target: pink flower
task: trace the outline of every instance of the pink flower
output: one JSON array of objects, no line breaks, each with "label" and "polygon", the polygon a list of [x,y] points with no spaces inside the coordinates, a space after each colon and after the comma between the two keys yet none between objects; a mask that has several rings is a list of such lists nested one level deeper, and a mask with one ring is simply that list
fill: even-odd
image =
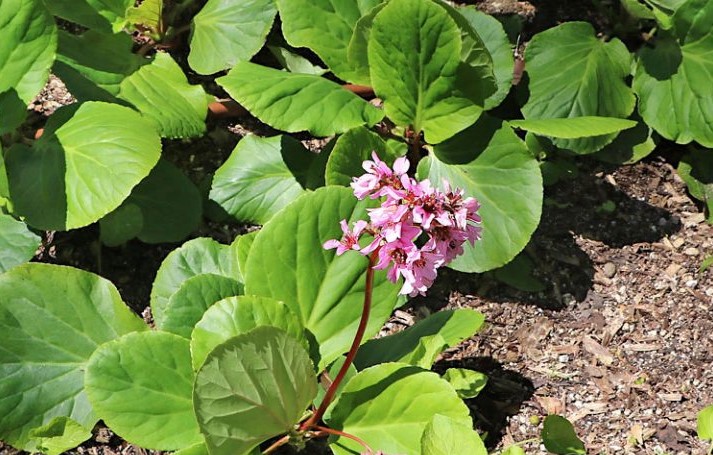
[{"label": "pink flower", "polygon": [[[370,224],[362,220],[356,222],[353,231],[349,231],[346,220],[342,220],[341,225],[344,235],[341,240],[330,240],[324,243],[325,248],[337,248],[337,255],[355,249],[364,255],[377,254],[375,269],[387,269],[387,278],[393,282],[404,279],[400,293],[412,296],[425,294],[436,278],[438,268],[448,264],[464,251],[463,245],[467,241],[473,244],[480,238],[481,229],[478,225],[481,221],[478,211],[480,206],[473,197],[463,198],[463,190],[453,189],[444,180],[443,191],[433,187],[429,180],[418,181],[406,174],[410,165],[406,158],[398,158],[391,169],[373,153],[372,160],[365,161],[363,166],[367,173],[353,180],[351,184],[356,198],[383,198],[380,207],[368,210]],[[374,235],[373,242],[361,249],[358,240],[364,231]]]},{"label": "pink flower", "polygon": [[357,199],[361,200],[368,196],[370,196],[375,199],[384,195],[388,192],[397,195],[398,188],[393,183],[398,183],[400,176],[405,174],[408,170],[409,166],[408,160],[404,157],[398,158],[394,163],[393,171],[385,162],[381,161],[375,151],[371,153],[373,161],[369,160],[364,161],[362,166],[367,173],[357,178],[353,179],[351,186]]},{"label": "pink flower", "polygon": [[361,249],[358,243],[362,231],[369,225],[365,220],[358,220],[354,225],[354,230],[350,231],[346,220],[342,220],[340,223],[344,235],[342,240],[330,239],[323,244],[323,248],[328,249],[337,248],[337,255],[340,255],[350,250],[357,250]]}]

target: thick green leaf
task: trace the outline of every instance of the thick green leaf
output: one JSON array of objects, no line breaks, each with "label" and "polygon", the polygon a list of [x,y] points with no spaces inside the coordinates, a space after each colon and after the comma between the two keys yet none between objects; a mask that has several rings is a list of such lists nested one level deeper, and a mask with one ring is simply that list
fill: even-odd
[{"label": "thick green leaf", "polygon": [[239,269],[241,272],[241,280],[244,273],[251,248],[258,231],[253,231],[246,234],[241,235],[236,238],[231,246],[233,248],[237,251],[238,265]]},{"label": "thick green leaf", "polygon": [[56,417],[46,424],[30,431],[30,437],[37,439],[37,449],[45,455],[59,455],[70,449],[77,447],[78,445],[92,437],[91,429],[86,428],[70,418],[63,417]]},{"label": "thick green leaf", "polygon": [[585,455],[586,451],[583,443],[578,438],[572,425],[566,418],[556,415],[549,415],[545,418],[541,435],[542,440],[547,450],[553,453],[561,455]]},{"label": "thick green leaf", "polygon": [[654,136],[653,130],[643,121],[639,121],[635,127],[624,131],[610,144],[606,146],[600,151],[593,155],[597,159],[606,162],[616,164],[632,164],[639,161],[653,152],[657,145],[657,140]]},{"label": "thick green leaf", "polygon": [[34,255],[41,242],[41,238],[29,230],[26,224],[13,218],[12,216],[5,214],[0,211],[0,273],[4,273],[11,268],[26,262],[30,260]]},{"label": "thick green leaf", "polygon": [[288,132],[308,131],[317,136],[327,136],[343,132],[360,125],[373,125],[384,117],[382,112],[364,100],[333,82],[318,76],[285,72],[247,62],[237,64],[227,75],[216,80],[231,96],[258,118],[273,127]]},{"label": "thick green leaf", "polygon": [[17,213],[25,217],[29,225],[42,229],[66,230],[85,226],[94,222],[119,206],[132,190],[149,172],[158,160],[161,149],[160,138],[154,129],[136,112],[126,107],[100,102],[89,102],[61,108],[49,119],[42,137],[33,144],[32,148],[16,145],[7,152],[6,161],[11,196]]},{"label": "thick green leaf", "polygon": [[157,123],[159,132],[163,137],[176,138],[193,137],[202,135],[206,129],[205,120],[208,109],[208,99],[204,90],[201,85],[190,85],[182,70],[168,53],[157,53],[152,63],[142,67],[121,82],[118,97],[132,104],[143,114]]},{"label": "thick green leaf", "polygon": [[0,135],[13,131],[16,129],[25,121],[27,113],[27,103],[20,99],[16,90],[12,88],[0,93],[0,112],[3,114],[0,117]]},{"label": "thick green leaf", "polygon": [[[522,111],[527,120],[595,116],[625,118],[632,113],[636,100],[625,80],[630,73],[631,57],[624,44],[618,38],[606,43],[597,38],[592,25],[582,22],[569,22],[537,34],[529,43],[526,55],[526,68],[530,80],[529,84],[530,96]],[[554,141],[558,147],[571,150],[581,154],[595,152],[614,140],[617,134],[606,134],[601,136],[581,139],[558,139]]]},{"label": "thick green leaf", "polygon": [[9,196],[9,187],[6,170],[3,150],[0,142],[0,207],[10,205]]},{"label": "thick green leaf", "polygon": [[465,424],[460,420],[455,419],[438,414],[436,414],[426,427],[421,438],[421,447],[423,455],[451,455],[455,454],[482,455],[487,455],[488,453],[482,440],[476,431],[475,432],[470,424]]},{"label": "thick green leaf", "polygon": [[[545,290],[547,287],[545,283],[533,275],[535,264],[531,258],[524,252],[518,255],[511,261],[502,267],[494,270],[493,274],[496,279],[516,289],[527,292],[539,292]],[[543,165],[547,163],[556,166],[560,164],[558,161],[552,162],[544,162]],[[552,172],[556,174],[558,180],[560,168]]]},{"label": "thick green leaf", "polygon": [[515,445],[511,445],[504,450],[501,455],[526,455],[525,451],[519,446]]},{"label": "thick green leaf", "polygon": [[[484,316],[477,311],[466,309],[458,309],[438,312],[402,331],[392,335],[368,341],[359,350],[354,363],[359,370],[378,364],[388,362],[402,362],[407,358],[416,361],[411,355],[419,346],[419,342],[422,338],[436,335],[440,335],[443,343],[440,347],[439,353],[449,347],[454,346],[479,331],[484,322]],[[427,365],[420,365],[426,368],[430,368],[432,362]]]},{"label": "thick green leaf", "polygon": [[640,99],[638,111],[645,122],[665,138],[684,144],[694,141],[708,147],[713,147],[713,85],[708,82],[708,74],[713,73],[713,61],[710,57],[710,50],[713,46],[713,3],[690,0],[685,4],[685,8],[696,8],[694,16],[684,40],[679,44],[673,38],[662,35],[654,48],[644,47],[640,52],[633,83],[633,87]]},{"label": "thick green leaf", "polygon": [[315,396],[317,379],[307,352],[294,338],[278,328],[270,327],[259,327],[247,333],[233,338],[213,349],[196,375],[194,394],[195,411],[209,451],[213,455],[243,455],[271,437],[290,431],[300,418]]},{"label": "thick green leaf", "polygon": [[242,61],[248,61],[263,45],[273,22],[277,11],[273,0],[251,0],[245,1],[223,0],[209,0],[193,19],[193,25],[190,41],[190,50],[188,61],[191,67],[200,74],[210,74],[227,69]]},{"label": "thick green leaf", "polygon": [[198,189],[188,177],[177,167],[166,160],[161,159],[152,170],[150,174],[134,188],[131,194],[124,204],[132,204],[140,207],[142,218],[142,227],[136,236],[143,242],[148,243],[178,242],[183,240],[200,225],[202,217],[202,197]]},{"label": "thick green leaf", "polygon": [[[358,253],[348,254],[337,257],[334,250],[325,250],[322,246],[327,239],[341,238],[340,220],[345,219],[351,223],[367,217],[366,208],[375,206],[376,202],[371,200],[357,201],[349,188],[329,186],[304,195],[269,221],[258,234],[252,246],[246,269],[246,294],[262,295],[284,301],[298,316],[306,329],[312,332],[319,344],[320,355],[319,368],[325,367],[348,349],[355,334],[362,311],[366,271],[369,261]],[[375,335],[396,306],[399,287],[387,281],[385,271],[375,271],[372,312],[366,331],[366,338]]]},{"label": "thick green leaf", "polygon": [[318,65],[314,64],[308,59],[300,55],[286,45],[286,44],[282,45],[268,45],[267,48],[277,60],[282,67],[294,73],[310,74],[319,76],[329,71]]},{"label": "thick green leaf", "polygon": [[52,17],[41,0],[3,0],[0,4],[0,59],[0,94],[14,88],[21,100],[27,104],[35,97],[46,83],[50,68],[54,60],[57,47],[57,30]]},{"label": "thick green leaf", "polygon": [[471,67],[460,62],[461,46],[460,31],[445,9],[430,0],[392,0],[376,16],[370,33],[368,51],[372,83],[377,95],[383,99],[386,116],[400,126],[412,126],[416,132],[424,131],[426,142],[438,143],[452,136],[475,122],[483,109],[483,99],[490,93],[482,93],[473,80],[466,80]]},{"label": "thick green leaf", "polygon": [[187,279],[181,286],[170,298],[164,314],[160,328],[166,331],[174,333],[189,339],[196,323],[201,320],[206,310],[215,303],[227,297],[239,295],[243,292],[243,286],[234,279],[214,274],[201,274]]},{"label": "thick green leaf", "polygon": [[[128,8],[126,12],[126,22],[133,25],[139,25],[141,28],[150,30],[154,34],[158,34],[161,27],[163,12],[163,0],[143,0],[139,6]],[[155,37],[160,39],[160,36]]]},{"label": "thick green leaf", "polygon": [[508,122],[511,126],[540,135],[554,138],[573,139],[606,135],[619,132],[636,126],[637,122],[626,119],[607,117],[586,116],[578,117],[539,119],[513,120]]},{"label": "thick green leaf", "polygon": [[136,54],[132,53],[133,42],[130,35],[125,33],[109,34],[90,30],[80,35],[74,35],[64,31],[59,32],[58,56],[53,68],[53,72],[60,77],[74,97],[81,101],[101,101],[116,102],[121,82],[149,61]]},{"label": "thick green leaf", "polygon": [[713,404],[701,410],[697,417],[697,431],[699,439],[708,440],[713,440]]},{"label": "thick green leaf", "polygon": [[386,142],[377,134],[364,127],[357,127],[345,133],[338,138],[326,166],[325,177],[327,185],[338,185],[349,186],[353,177],[357,177],[365,173],[362,164],[365,160],[371,160],[372,152],[376,152],[379,157],[390,165],[399,155],[398,151],[388,146]]},{"label": "thick green leaf", "polygon": [[240,221],[263,224],[279,211],[308,190],[324,185],[324,171],[328,155],[324,153],[316,154],[307,150],[300,142],[286,135],[282,135],[265,138],[249,134],[239,142],[226,162],[217,170],[213,179],[210,198],[217,203],[227,212]]},{"label": "thick green leaf", "polygon": [[160,266],[153,284],[151,294],[151,308],[154,319],[159,327],[163,324],[166,307],[172,295],[177,292],[184,282],[194,276],[202,274],[214,274],[224,276],[242,282],[237,262],[237,256],[234,249],[227,245],[223,245],[209,238],[198,238],[189,241],[179,248],[172,251],[164,260]]},{"label": "thick green leaf", "polygon": [[348,47],[358,20],[383,0],[277,0],[282,26],[283,35],[289,44],[296,47],[307,47],[314,51],[327,65],[334,74],[345,81],[354,82],[354,71],[348,59]]},{"label": "thick green leaf", "polygon": [[134,0],[51,0],[45,2],[52,14],[94,30],[105,32],[118,32],[124,27],[126,13],[128,8],[134,5]]},{"label": "thick green leaf", "polygon": [[[448,383],[444,381],[436,374],[410,365],[395,363],[386,363],[366,369],[357,374],[344,388],[342,393],[332,407],[326,422],[330,427],[359,437],[372,447],[385,453],[418,455],[422,454],[420,442],[421,436],[434,415],[439,414],[449,417],[463,424],[471,424],[468,409]],[[361,453],[362,447],[353,440],[340,437],[331,442],[330,446],[336,455]]]},{"label": "thick green leaf", "polygon": [[655,16],[652,10],[638,0],[621,0],[621,4],[624,9],[634,18],[639,19],[655,19]]},{"label": "thick green leaf", "polygon": [[[528,242],[539,222],[542,208],[542,179],[537,161],[529,152],[524,144],[509,127],[503,126],[492,134],[480,129],[467,129],[458,140],[472,144],[464,150],[468,155],[460,158],[449,152],[449,159],[459,158],[463,164],[445,164],[437,147],[435,156],[429,156],[419,164],[419,175],[439,185],[445,178],[451,186],[464,189],[465,195],[477,198],[481,205],[479,213],[482,218],[482,239],[473,247],[468,244],[464,245],[465,253],[448,266],[457,270],[471,272],[481,272],[499,267],[507,263],[521,251]],[[477,154],[476,158],[466,162],[470,154]],[[442,151],[450,152],[450,144]]]},{"label": "thick green leaf", "polygon": [[[319,406],[322,402],[327,391],[332,382],[337,376],[346,361],[346,356],[341,356],[325,369],[324,373],[320,377],[320,386],[314,401],[315,406]],[[339,396],[345,386],[358,372],[353,363],[348,366],[342,381],[338,386],[334,396]]]},{"label": "thick green leaf", "polygon": [[182,449],[178,451],[174,452],[174,455],[210,455],[206,446],[204,442]]},{"label": "thick green leaf", "polygon": [[683,179],[687,186],[689,191],[693,197],[701,201],[706,205],[709,217],[709,221],[713,224],[713,151],[691,148],[688,154],[683,157],[679,163],[678,170],[679,176]]},{"label": "thick green leaf", "polygon": [[98,416],[116,433],[129,442],[156,450],[175,450],[199,443],[201,439],[192,404],[192,387],[194,376],[191,366],[190,350],[188,340],[167,332],[145,332],[129,334],[99,347],[91,357],[87,366],[85,381],[86,392]]},{"label": "thick green leaf", "polygon": [[35,263],[29,263],[16,267],[0,276],[0,397],[0,439],[20,449],[31,451],[37,450],[36,442],[30,438],[29,431],[49,423],[56,417],[69,417],[84,427],[91,428],[98,420],[84,392],[84,372],[88,359],[99,345],[130,332],[146,329],[146,325],[124,305],[115,287],[105,279],[90,273],[68,267]]},{"label": "thick green leaf", "polygon": [[368,57],[368,43],[374,19],[387,3],[379,3],[361,17],[354,26],[354,30],[347,49],[347,57],[351,71],[350,77],[353,83],[367,86],[371,86],[371,81]]},{"label": "thick green leaf", "polygon": [[490,109],[495,107],[503,101],[509,92],[512,85],[514,62],[514,58],[512,46],[500,21],[491,16],[476,10],[475,7],[468,6],[456,9],[458,13],[462,15],[477,33],[492,58],[493,71],[497,87],[497,91],[488,97],[484,103],[485,109]]},{"label": "thick green leaf", "polygon": [[100,230],[100,239],[103,244],[110,247],[115,247],[123,244],[136,237],[141,231],[143,227],[143,216],[140,207],[132,203],[128,203],[125,201],[122,205],[99,220]]},{"label": "thick green leaf", "polygon": [[253,296],[239,296],[226,298],[212,305],[195,325],[191,337],[191,349],[194,369],[198,369],[204,362],[209,353],[217,346],[231,338],[248,332],[256,327],[265,326],[272,326],[281,329],[307,347],[303,332],[303,327],[296,315],[283,303],[269,298]]},{"label": "thick green leaf", "polygon": [[487,384],[488,378],[485,374],[471,370],[459,368],[448,368],[442,378],[449,382],[456,391],[461,399],[470,399],[477,396]]}]

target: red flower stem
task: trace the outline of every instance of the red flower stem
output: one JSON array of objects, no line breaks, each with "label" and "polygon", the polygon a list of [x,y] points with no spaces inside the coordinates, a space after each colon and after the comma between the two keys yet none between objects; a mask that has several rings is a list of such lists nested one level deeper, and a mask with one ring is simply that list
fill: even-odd
[{"label": "red flower stem", "polygon": [[342,431],[316,425],[313,428],[320,431],[320,432],[338,436],[345,437],[351,439],[355,441],[361,445],[366,449],[368,454],[374,454],[374,452],[366,442],[356,436]]},{"label": "red flower stem", "polygon": [[371,306],[373,286],[374,266],[376,262],[378,249],[369,256],[369,264],[367,268],[364,301],[362,314],[360,322],[352,344],[344,362],[337,375],[327,390],[322,402],[313,415],[299,427],[302,432],[314,427],[320,420],[333,398],[355,357],[364,335],[368,323]]}]

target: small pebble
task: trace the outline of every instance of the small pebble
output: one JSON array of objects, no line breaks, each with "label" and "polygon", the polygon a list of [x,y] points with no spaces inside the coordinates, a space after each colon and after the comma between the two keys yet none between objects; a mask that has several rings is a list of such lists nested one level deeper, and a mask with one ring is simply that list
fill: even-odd
[{"label": "small pebble", "polygon": [[569,356],[565,354],[558,356],[558,361],[561,363],[565,363],[569,362]]},{"label": "small pebble", "polygon": [[684,250],[684,254],[688,256],[696,256],[700,253],[698,249],[694,247],[689,247]]},{"label": "small pebble", "polygon": [[607,278],[611,278],[615,275],[617,270],[615,264],[611,262],[608,262],[604,264],[603,269],[603,273]]}]

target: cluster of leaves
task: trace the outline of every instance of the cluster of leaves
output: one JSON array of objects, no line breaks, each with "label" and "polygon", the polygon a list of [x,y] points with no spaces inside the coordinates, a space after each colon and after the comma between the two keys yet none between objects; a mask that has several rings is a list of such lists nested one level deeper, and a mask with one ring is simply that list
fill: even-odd
[{"label": "cluster of leaves", "polygon": [[[696,197],[713,205],[711,161],[713,105],[707,56],[713,48],[713,3],[703,0],[624,2],[643,21],[657,21],[657,37],[633,56],[619,39],[601,40],[588,23],[568,22],[534,36],[526,51],[527,84],[520,84],[521,97],[510,97],[514,63],[511,43],[499,21],[470,7],[453,7],[437,0],[208,0],[197,12],[194,1],[144,0],[137,8],[132,0],[0,0],[0,273],[0,396],[0,437],[19,448],[57,453],[82,441],[99,418],[126,439],[149,448],[213,454],[254,452],[261,443],[284,433],[292,434],[312,403],[319,403],[318,372],[336,372],[358,324],[368,260],[322,251],[323,241],[340,236],[339,219],[359,220],[373,201],[355,201],[346,187],[373,151],[389,163],[408,153],[418,165],[417,175],[439,185],[445,180],[481,201],[482,240],[450,265],[459,271],[481,272],[508,265],[526,245],[540,220],[544,184],[558,180],[571,156],[590,154],[620,163],[640,159],[656,147],[656,135],[681,143],[697,142],[679,169]],[[448,441],[477,454],[485,451],[463,403],[485,379],[473,371],[455,370],[441,377],[428,370],[440,352],[477,332],[483,321],[476,311],[441,312],[398,334],[364,343],[347,382],[323,419],[330,427],[357,436],[385,453],[447,454]],[[151,331],[124,306],[113,285],[98,277],[72,268],[26,263],[40,242],[36,230],[68,230],[99,222],[103,243],[117,246],[135,237],[148,243],[181,241],[199,225],[206,196],[238,221],[264,224],[259,233],[242,236],[228,247],[206,239],[194,239],[170,254],[159,270],[150,299],[157,330]],[[216,172],[206,195],[161,154],[162,138],[192,138],[204,135],[210,97],[203,86],[189,83],[179,52],[167,53],[189,27],[187,63],[191,72],[210,77],[251,114],[281,132],[335,137],[316,155],[288,134],[245,137]],[[78,101],[53,113],[36,141],[21,135],[27,105],[46,83],[50,70],[61,78]],[[377,272],[367,338],[375,335],[398,304],[397,287]],[[571,442],[546,445],[554,453],[585,453],[570,426],[555,417],[546,423],[543,440],[562,434]],[[336,454],[361,452],[359,444],[345,437],[331,437],[330,446]],[[382,102],[382,109],[354,94],[353,84],[364,85]],[[515,103],[524,118],[497,118],[502,104]],[[87,29],[78,35],[57,28],[56,16]],[[128,31],[138,33],[147,44],[136,50]]]}]

